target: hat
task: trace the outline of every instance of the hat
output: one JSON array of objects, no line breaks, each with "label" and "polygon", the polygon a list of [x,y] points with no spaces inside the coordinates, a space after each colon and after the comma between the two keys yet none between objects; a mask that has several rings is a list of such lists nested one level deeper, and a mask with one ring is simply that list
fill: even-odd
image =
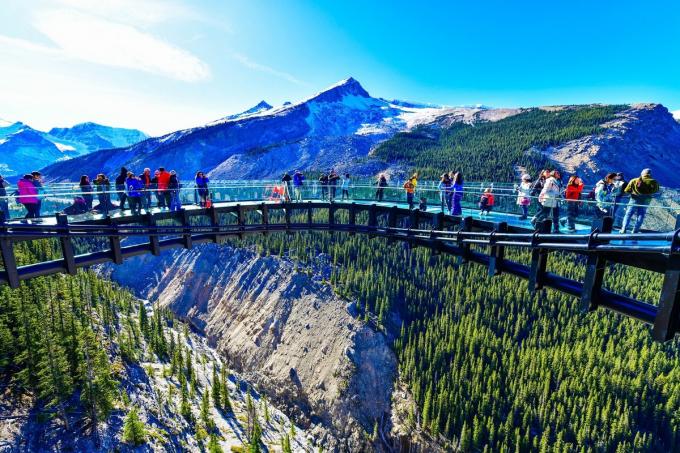
[{"label": "hat", "polygon": [[522,175],[521,179],[524,181],[531,180],[531,176],[530,175],[525,173],[525,174]]},{"label": "hat", "polygon": [[642,176],[651,176],[651,169],[647,168],[646,168],[642,170],[641,175]]}]

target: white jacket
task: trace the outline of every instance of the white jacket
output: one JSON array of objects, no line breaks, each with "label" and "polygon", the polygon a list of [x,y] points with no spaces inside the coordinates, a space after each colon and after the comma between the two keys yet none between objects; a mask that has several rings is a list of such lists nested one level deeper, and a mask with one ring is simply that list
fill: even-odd
[{"label": "white jacket", "polygon": [[516,204],[521,205],[528,206],[531,202],[532,183],[527,181],[523,181],[517,188],[517,192],[518,194]]},{"label": "white jacket", "polygon": [[539,203],[545,207],[554,208],[558,206],[561,189],[559,184],[554,177],[551,176],[546,179],[543,188],[539,196]]}]

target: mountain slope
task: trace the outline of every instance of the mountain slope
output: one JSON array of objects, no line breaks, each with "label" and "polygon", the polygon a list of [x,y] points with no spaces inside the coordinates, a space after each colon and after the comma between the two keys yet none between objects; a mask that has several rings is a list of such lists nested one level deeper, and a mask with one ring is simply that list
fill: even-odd
[{"label": "mountain slope", "polygon": [[135,129],[125,129],[99,125],[94,123],[82,123],[69,128],[54,128],[47,132],[36,130],[21,122],[11,123],[4,120],[0,125],[0,174],[7,176],[14,176],[42,168],[57,161],[64,160],[84,155],[99,149],[126,146],[136,143],[147,138],[146,134]]},{"label": "mountain slope", "polygon": [[[299,168],[327,169],[332,166],[343,167],[353,160],[367,156],[377,144],[398,132],[409,129],[419,124],[435,122],[439,118],[446,118],[450,121],[474,122],[485,109],[475,108],[447,108],[396,104],[373,97],[354,78],[349,78],[304,101],[239,116],[235,119],[225,118],[201,127],[179,131],[122,149],[100,151],[83,159],[59,163],[44,170],[53,179],[75,179],[84,169],[86,173],[106,172],[113,175],[122,165],[135,169],[164,166],[174,168],[185,178],[200,169],[208,172],[212,177],[227,178],[254,178],[279,176],[281,172]],[[502,112],[505,116],[515,114],[515,109]]]},{"label": "mountain slope", "polygon": [[358,433],[372,430],[374,421],[389,411],[392,383],[396,369],[396,360],[385,337],[354,317],[355,308],[336,296],[328,285],[315,281],[303,272],[297,272],[291,263],[272,257],[261,257],[250,251],[223,246],[207,245],[192,250],[166,254],[160,259],[142,257],[126,262],[122,267],[110,267],[111,278],[130,288],[137,294],[171,310],[182,318],[187,318],[215,344],[218,351],[235,367],[266,392],[279,407],[288,406],[288,413],[294,414],[302,426],[318,425],[318,430],[325,431],[347,445],[355,445],[350,451],[360,451],[363,443]]},{"label": "mountain slope", "polygon": [[48,133],[50,136],[82,144],[85,153],[100,149],[124,147],[147,139],[149,137],[145,133],[136,129],[116,128],[89,122],[73,125],[75,126],[68,128],[52,128]]},{"label": "mountain slope", "polygon": [[544,154],[568,171],[577,171],[591,180],[612,171],[621,171],[628,179],[638,176],[642,168],[651,168],[653,173],[665,186],[680,186],[680,165],[677,160],[680,155],[680,125],[662,104],[636,104],[625,110],[618,112],[613,119],[601,124],[601,132],[570,141],[556,146],[543,149]]}]

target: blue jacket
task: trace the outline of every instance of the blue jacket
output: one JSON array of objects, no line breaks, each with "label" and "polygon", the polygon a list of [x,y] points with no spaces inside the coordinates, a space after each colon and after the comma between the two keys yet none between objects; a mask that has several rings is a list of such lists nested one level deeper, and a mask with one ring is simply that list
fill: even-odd
[{"label": "blue jacket", "polygon": [[127,192],[129,197],[141,197],[141,191],[144,187],[142,181],[136,178],[128,178],[126,180]]},{"label": "blue jacket", "polygon": [[295,173],[293,177],[293,182],[296,187],[302,186],[304,179],[304,175],[303,175],[300,173]]}]

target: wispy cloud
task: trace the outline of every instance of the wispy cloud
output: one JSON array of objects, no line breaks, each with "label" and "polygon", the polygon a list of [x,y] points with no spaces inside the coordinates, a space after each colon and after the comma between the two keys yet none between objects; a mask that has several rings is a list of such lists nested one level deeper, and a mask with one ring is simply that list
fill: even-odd
[{"label": "wispy cloud", "polygon": [[300,80],[294,76],[289,73],[277,70],[273,68],[266,65],[261,64],[252,60],[246,56],[238,53],[234,53],[232,57],[239,62],[244,66],[251,69],[262,72],[270,74],[298,85],[305,86],[309,85],[305,82]]},{"label": "wispy cloud", "polygon": [[32,24],[43,34],[50,39],[65,56],[99,64],[140,70],[190,82],[205,79],[210,76],[209,67],[197,57],[188,52],[138,29],[133,26],[104,19],[74,10],[58,9],[38,11]]},{"label": "wispy cloud", "polygon": [[143,27],[173,20],[187,20],[202,19],[201,15],[194,9],[185,4],[175,1],[167,0],[53,0],[54,5],[87,13],[119,22]]},{"label": "wispy cloud", "polygon": [[38,9],[32,13],[31,25],[51,42],[43,43],[0,34],[0,49],[41,53],[68,59],[75,59],[108,66],[139,70],[183,81],[192,82],[208,79],[211,75],[209,66],[192,53],[155,36],[142,28],[157,23],[176,18],[183,13],[189,16],[191,11],[183,9],[182,5],[169,2],[165,4],[155,0],[140,2],[129,0],[99,0],[95,2],[80,0],[58,0],[52,3],[56,8]]}]

